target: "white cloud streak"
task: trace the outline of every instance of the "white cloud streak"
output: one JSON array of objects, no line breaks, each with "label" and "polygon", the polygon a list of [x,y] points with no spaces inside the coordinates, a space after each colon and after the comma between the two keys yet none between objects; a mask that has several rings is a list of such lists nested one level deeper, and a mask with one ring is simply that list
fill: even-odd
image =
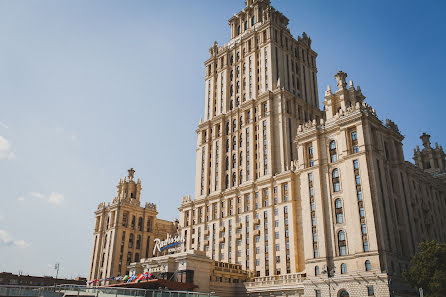
[{"label": "white cloud streak", "polygon": [[[51,192],[49,196],[47,196],[41,193],[37,192],[30,192],[29,195],[30,196],[33,198],[35,198],[53,205],[61,205],[64,200],[65,199],[63,195],[57,192]],[[20,201],[24,201],[25,200],[25,196],[21,196],[17,199]]]},{"label": "white cloud streak", "polygon": [[64,198],[65,197],[61,194],[56,192],[52,192],[49,197],[48,200],[48,201],[50,204],[59,205],[63,202]]},{"label": "white cloud streak", "polygon": [[6,231],[4,230],[0,230],[0,245],[7,246],[12,246],[20,248],[24,248],[29,247],[29,244],[23,240],[14,240],[10,234]]},{"label": "white cloud streak", "polygon": [[[0,136],[0,159],[4,159],[9,158],[7,159],[11,158],[9,157],[12,152],[11,151],[11,146],[8,140],[2,136]],[[14,156],[15,158],[15,155]]]}]

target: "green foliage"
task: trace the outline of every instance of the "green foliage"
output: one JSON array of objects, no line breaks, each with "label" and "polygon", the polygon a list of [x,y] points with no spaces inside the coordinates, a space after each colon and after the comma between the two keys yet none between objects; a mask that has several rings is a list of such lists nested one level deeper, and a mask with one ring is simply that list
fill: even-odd
[{"label": "green foliage", "polygon": [[411,260],[408,270],[402,274],[403,276],[409,284],[416,288],[423,288],[424,294],[425,297],[442,297],[446,296],[446,244],[440,244],[434,241],[427,241],[419,244],[419,250]]}]

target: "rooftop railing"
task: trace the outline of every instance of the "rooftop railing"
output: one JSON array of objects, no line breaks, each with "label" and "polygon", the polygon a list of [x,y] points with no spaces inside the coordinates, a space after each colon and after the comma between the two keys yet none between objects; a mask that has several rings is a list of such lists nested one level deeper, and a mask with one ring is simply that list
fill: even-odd
[{"label": "rooftop railing", "polygon": [[175,291],[159,289],[157,290],[146,289],[124,288],[91,287],[72,285],[44,286],[30,286],[8,285],[0,285],[0,296],[17,297],[27,296],[32,297],[82,297],[119,297],[121,296],[146,297],[219,297],[212,293],[208,293],[184,291]]}]

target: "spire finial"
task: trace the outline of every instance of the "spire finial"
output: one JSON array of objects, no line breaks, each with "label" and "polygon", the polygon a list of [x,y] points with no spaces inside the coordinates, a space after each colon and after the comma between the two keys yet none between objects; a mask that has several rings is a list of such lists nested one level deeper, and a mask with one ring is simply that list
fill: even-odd
[{"label": "spire finial", "polygon": [[338,89],[343,89],[345,88],[347,84],[346,81],[347,74],[340,70],[335,76],[334,76],[337,81],[337,85]]},{"label": "spire finial", "polygon": [[425,133],[424,131],[423,133],[420,137],[421,141],[422,139],[423,145],[426,149],[430,148],[430,137],[431,137],[430,135]]},{"label": "spire finial", "polygon": [[128,173],[129,181],[132,181],[133,179],[135,170],[132,168],[128,170]]}]

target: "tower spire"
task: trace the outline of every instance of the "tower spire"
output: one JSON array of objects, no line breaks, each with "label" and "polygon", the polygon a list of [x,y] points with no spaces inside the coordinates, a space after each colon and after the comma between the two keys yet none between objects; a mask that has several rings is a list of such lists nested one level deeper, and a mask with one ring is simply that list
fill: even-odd
[{"label": "tower spire", "polygon": [[132,181],[134,177],[135,170],[132,168],[131,167],[128,171],[129,182],[130,181]]}]

